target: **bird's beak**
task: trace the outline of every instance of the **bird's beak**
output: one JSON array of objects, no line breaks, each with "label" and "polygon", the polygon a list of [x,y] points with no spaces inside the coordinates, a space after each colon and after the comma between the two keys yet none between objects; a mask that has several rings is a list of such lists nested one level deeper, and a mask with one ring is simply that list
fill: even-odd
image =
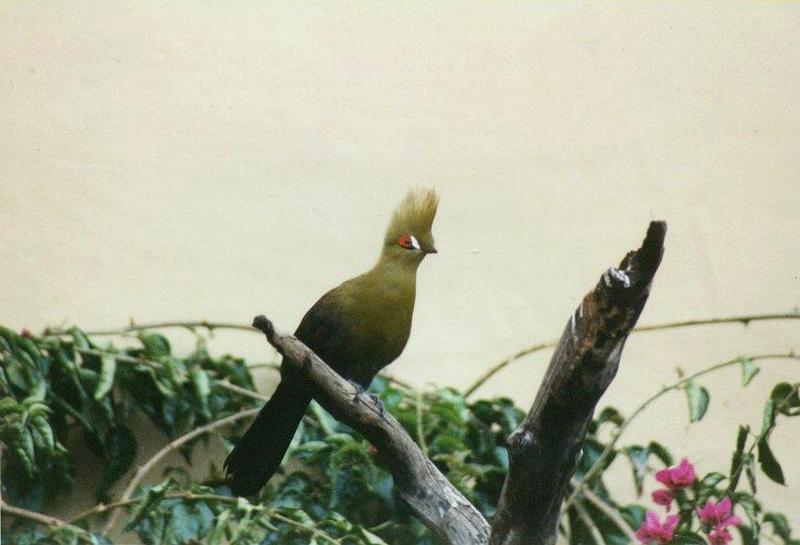
[{"label": "bird's beak", "polygon": [[434,254],[438,253],[437,249],[433,246],[432,245],[424,249],[425,253],[428,254]]}]

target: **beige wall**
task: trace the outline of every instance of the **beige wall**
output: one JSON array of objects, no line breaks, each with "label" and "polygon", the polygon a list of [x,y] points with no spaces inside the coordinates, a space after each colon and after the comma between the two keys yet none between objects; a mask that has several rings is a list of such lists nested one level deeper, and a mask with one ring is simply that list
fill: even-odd
[{"label": "beige wall", "polygon": [[[390,211],[410,184],[435,185],[443,196],[435,231],[441,253],[423,264],[412,341],[391,372],[414,383],[466,385],[497,360],[535,341],[555,337],[578,300],[603,270],[640,242],[649,219],[669,220],[668,250],[642,322],[789,310],[800,304],[800,148],[800,5],[789,3],[479,3],[307,3],[292,7],[231,2],[122,3],[4,2],[0,22],[0,323],[16,328],[75,323],[89,329],[122,325],[129,320],[215,319],[247,323],[255,313],[267,312],[283,330],[293,328],[306,308],[326,289],[371,265]],[[744,353],[798,350],[798,322],[715,327],[636,336],[629,342],[620,373],[604,400],[628,411],[677,374]],[[771,362],[747,390],[741,390],[736,369],[705,380],[713,392],[708,419],[688,427],[682,396],[665,399],[629,431],[631,441],[660,436],[697,462],[701,471],[726,467],[738,422],[759,422],[761,405],[773,381],[800,379],[799,366]],[[800,459],[795,455],[800,422],[778,428],[774,438],[790,487],[763,486],[769,507],[785,509],[800,529]],[[509,369],[483,391],[530,403],[548,358],[540,354]],[[256,335],[220,334],[212,346],[260,359],[272,358]],[[618,471],[620,489],[629,474]]]}]

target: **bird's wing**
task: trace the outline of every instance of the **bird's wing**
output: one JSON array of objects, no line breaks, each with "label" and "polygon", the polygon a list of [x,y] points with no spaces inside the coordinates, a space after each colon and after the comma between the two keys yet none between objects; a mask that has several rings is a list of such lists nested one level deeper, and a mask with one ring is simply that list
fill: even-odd
[{"label": "bird's wing", "polygon": [[331,367],[348,379],[347,369],[356,356],[353,335],[352,321],[347,312],[348,308],[346,297],[339,288],[328,292],[313,305],[304,316],[294,335],[310,348]]}]

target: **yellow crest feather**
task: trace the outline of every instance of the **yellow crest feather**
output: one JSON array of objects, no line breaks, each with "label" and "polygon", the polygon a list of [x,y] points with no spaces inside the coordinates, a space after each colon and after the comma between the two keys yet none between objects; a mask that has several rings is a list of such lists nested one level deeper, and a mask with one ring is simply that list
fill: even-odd
[{"label": "yellow crest feather", "polygon": [[403,234],[413,234],[418,237],[430,234],[433,221],[435,217],[438,205],[438,196],[435,190],[431,189],[414,188],[408,192],[394,213],[387,232],[387,238],[394,239]]}]

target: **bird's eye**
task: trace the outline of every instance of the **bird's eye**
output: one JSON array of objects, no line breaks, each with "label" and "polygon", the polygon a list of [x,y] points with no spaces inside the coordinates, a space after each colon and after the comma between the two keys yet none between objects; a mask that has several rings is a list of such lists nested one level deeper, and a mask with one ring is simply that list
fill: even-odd
[{"label": "bird's eye", "polygon": [[413,235],[405,234],[399,238],[398,243],[400,246],[406,249],[420,249],[420,246],[416,238]]}]

